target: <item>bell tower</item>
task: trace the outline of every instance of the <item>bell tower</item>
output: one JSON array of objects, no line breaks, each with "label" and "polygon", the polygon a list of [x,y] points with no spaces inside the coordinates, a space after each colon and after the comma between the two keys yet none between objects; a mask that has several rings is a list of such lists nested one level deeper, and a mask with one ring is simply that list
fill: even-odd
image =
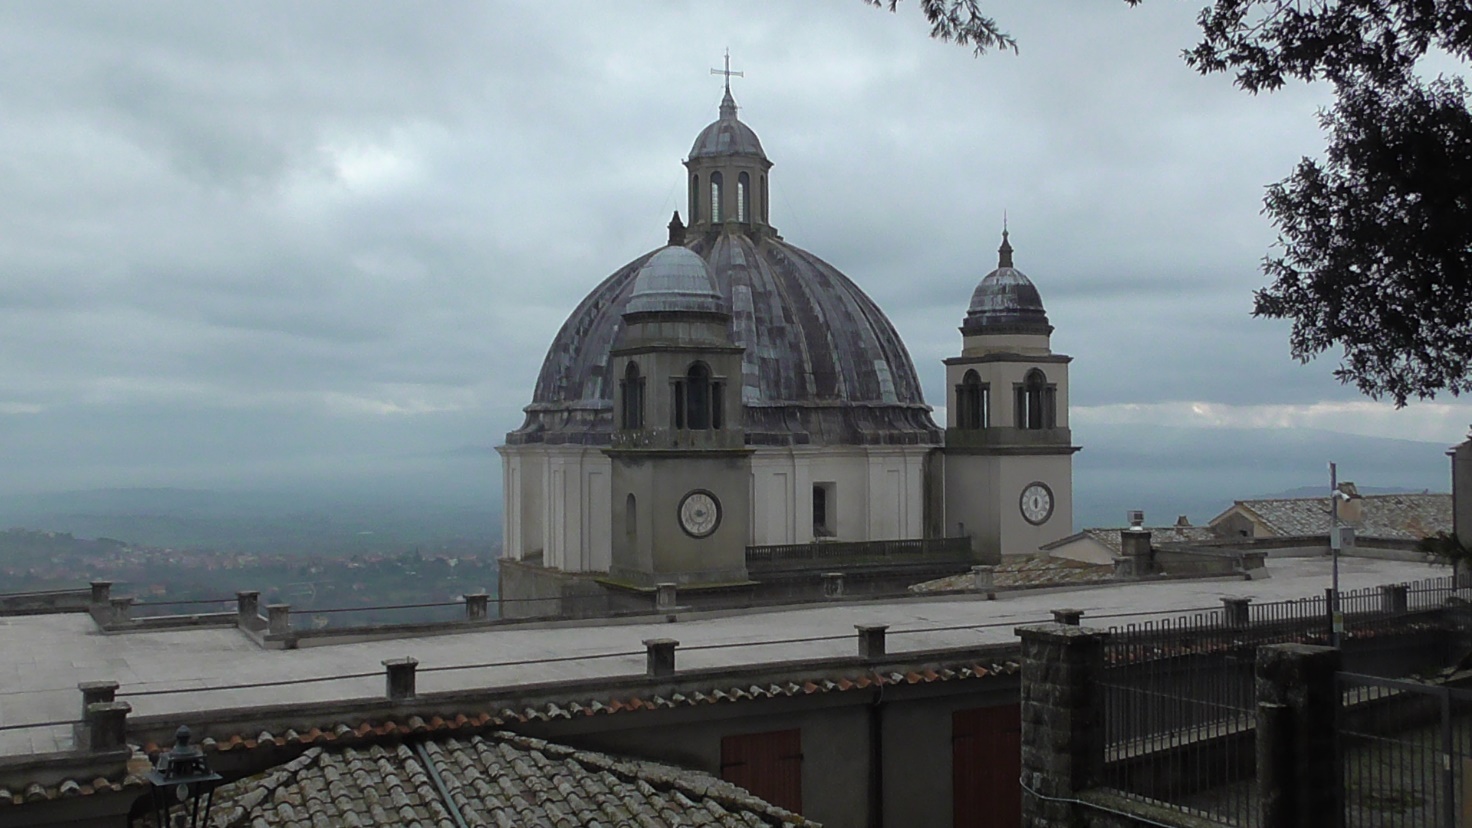
[{"label": "bell tower", "polygon": [[740,396],[742,347],[731,343],[729,306],[705,260],[684,246],[684,227],[677,213],[671,222],[669,244],[652,255],[638,272],[610,358],[618,381],[614,395],[615,431],[607,455],[611,461],[612,513],[612,579],[646,590],[663,581],[687,584],[746,582],[745,551],[749,538],[750,450],[745,447]]},{"label": "bell tower", "polygon": [[1052,352],[1050,342],[1052,328],[1035,285],[1013,265],[1013,249],[1004,228],[997,268],[983,278],[974,292],[961,330],[962,355],[946,359],[947,415],[945,446],[945,534],[971,536],[973,554],[981,561],[996,562],[1005,554],[1026,554],[1072,533],[1071,462],[1075,452],[1068,423],[1068,367],[1072,357]]}]

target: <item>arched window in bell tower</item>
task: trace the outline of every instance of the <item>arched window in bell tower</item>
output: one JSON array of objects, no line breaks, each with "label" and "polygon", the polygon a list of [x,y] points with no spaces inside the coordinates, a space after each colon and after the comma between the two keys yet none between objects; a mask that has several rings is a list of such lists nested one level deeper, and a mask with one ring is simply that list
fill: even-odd
[{"label": "arched window in bell tower", "polygon": [[703,362],[695,362],[689,368],[685,378],[684,387],[686,399],[685,403],[686,427],[693,430],[712,428],[712,402],[710,370]]},{"label": "arched window in bell tower", "polygon": [[1056,429],[1056,385],[1049,384],[1046,377],[1041,370],[1033,369],[1026,374],[1023,384],[1016,386],[1016,426],[1021,429]]},{"label": "arched window in bell tower", "polygon": [[760,180],[761,186],[760,200],[761,208],[761,220],[765,223],[769,222],[769,215],[768,210],[769,202],[767,176],[762,175]]},{"label": "arched window in bell tower", "polygon": [[692,225],[699,221],[699,203],[701,199],[701,192],[698,174],[693,174],[691,178],[690,187],[689,209],[690,221]]},{"label": "arched window in bell tower", "polygon": [[629,361],[620,387],[622,404],[621,411],[621,427],[626,430],[635,430],[643,428],[644,406],[644,381],[635,362]]},{"label": "arched window in bell tower", "polygon": [[722,199],[722,188],[723,182],[721,173],[719,171],[710,173],[710,211],[712,223],[719,223],[722,219],[721,203]]},{"label": "arched window in bell tower", "polygon": [[961,429],[975,430],[989,427],[989,385],[983,383],[975,370],[968,370],[960,384],[956,386],[957,427]]},{"label": "arched window in bell tower", "polygon": [[744,223],[750,221],[750,181],[748,173],[743,171],[738,176],[736,193],[737,209],[737,220]]}]

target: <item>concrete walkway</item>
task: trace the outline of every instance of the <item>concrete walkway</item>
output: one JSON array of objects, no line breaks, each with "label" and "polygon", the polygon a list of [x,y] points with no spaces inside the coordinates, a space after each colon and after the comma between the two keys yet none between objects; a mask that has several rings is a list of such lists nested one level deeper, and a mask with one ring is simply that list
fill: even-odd
[{"label": "concrete walkway", "polygon": [[[1052,608],[1085,609],[1084,623],[1099,626],[1137,622],[1190,610],[1220,608],[1222,596],[1245,596],[1261,602],[1321,596],[1331,580],[1328,560],[1301,558],[1270,561],[1270,579],[1157,582],[1007,593],[992,602],[973,597],[817,605],[663,623],[588,623],[550,628],[504,628],[457,634],[321,646],[295,650],[264,650],[235,629],[101,634],[89,616],[78,614],[0,618],[0,726],[79,719],[78,681],[120,681],[119,699],[131,703],[136,716],[244,706],[380,696],[383,692],[382,660],[407,656],[418,659],[420,693],[566,679],[639,674],[644,670],[643,638],[668,637],[680,640],[679,668],[717,667],[852,654],[856,651],[854,624],[888,624],[890,652],[1012,641],[1015,625],[1049,620]],[[1347,558],[1341,565],[1341,585],[1344,590],[1444,576],[1449,569],[1417,563]],[[72,749],[71,729],[65,725],[0,731],[0,757]],[[569,657],[575,660],[435,672],[436,667]],[[325,678],[334,680],[245,689],[212,689],[247,683]],[[188,689],[188,693],[153,695],[128,694],[163,689]],[[780,643],[788,639],[830,637],[836,640]],[[734,645],[715,649],[689,649],[701,645]],[[361,673],[372,674],[363,678],[332,678]]]}]

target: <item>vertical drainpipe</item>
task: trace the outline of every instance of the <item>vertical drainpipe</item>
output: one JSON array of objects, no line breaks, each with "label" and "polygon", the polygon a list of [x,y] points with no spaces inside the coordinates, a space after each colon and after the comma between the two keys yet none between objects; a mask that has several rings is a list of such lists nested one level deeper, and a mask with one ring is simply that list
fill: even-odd
[{"label": "vertical drainpipe", "polygon": [[884,818],[883,710],[884,706],[883,695],[884,689],[882,684],[876,688],[874,700],[870,704],[868,716],[870,756],[869,761],[869,779],[868,828],[883,828]]}]

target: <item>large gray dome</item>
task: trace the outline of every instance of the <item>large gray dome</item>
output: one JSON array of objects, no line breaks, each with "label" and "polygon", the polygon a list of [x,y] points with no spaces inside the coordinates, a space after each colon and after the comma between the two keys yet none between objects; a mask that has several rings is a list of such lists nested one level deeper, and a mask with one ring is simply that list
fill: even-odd
[{"label": "large gray dome", "polygon": [[[689,241],[686,245],[708,265],[731,313],[732,343],[744,347],[741,388],[747,442],[752,445],[939,444],[942,433],[933,421],[908,352],[886,316],[857,286],[830,264],[769,234],[715,233]],[[507,435],[507,443],[561,443],[608,444],[613,431],[612,398],[618,375],[610,356],[642,266],[668,248],[632,261],[599,284],[571,314],[548,350],[523,427]]]},{"label": "large gray dome", "polygon": [[720,117],[699,133],[692,147],[689,159],[729,155],[751,155],[766,158],[758,137],[753,130],[737,118],[737,109],[728,87],[720,108]]},{"label": "large gray dome", "polygon": [[966,317],[961,329],[965,335],[1018,333],[1029,334],[1048,334],[1052,331],[1038,290],[1024,274],[1013,267],[1012,250],[1005,230],[999,252],[999,266],[981,280],[973,293]]}]

